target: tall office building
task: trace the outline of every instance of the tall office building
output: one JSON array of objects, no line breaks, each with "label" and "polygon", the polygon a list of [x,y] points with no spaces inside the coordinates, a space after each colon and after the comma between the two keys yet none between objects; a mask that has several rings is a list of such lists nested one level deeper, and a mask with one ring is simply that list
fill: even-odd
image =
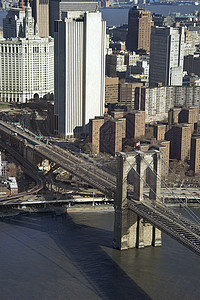
[{"label": "tall office building", "polygon": [[126,45],[127,49],[128,50],[132,51],[145,50],[148,52],[150,51],[150,44],[151,26],[153,26],[153,23],[150,11],[145,11],[141,9],[136,6],[135,6],[129,10],[128,21],[128,30],[127,41]]},{"label": "tall office building", "polygon": [[21,8],[26,8],[24,7],[28,6],[29,0],[19,0],[18,3],[18,7]]},{"label": "tall office building", "polygon": [[105,85],[105,53],[106,27],[105,23],[102,19],[102,15],[98,12],[94,13],[87,12],[82,15],[75,12],[73,18],[73,12],[71,18],[55,22],[55,109],[55,113],[57,121],[56,126],[57,133],[67,137],[73,136],[75,132],[79,131],[89,123],[89,119],[93,118],[97,116],[103,115],[104,111]]},{"label": "tall office building", "polygon": [[33,12],[33,16],[38,27],[39,35],[41,37],[45,37],[49,36],[49,0],[32,0],[31,3],[32,10]]},{"label": "tall office building", "polygon": [[94,12],[96,11],[99,3],[92,0],[50,0],[49,5],[49,32],[50,36],[54,37],[54,21],[59,20],[64,20],[67,15],[68,12],[73,11],[86,12],[86,11],[90,12]]},{"label": "tall office building", "polygon": [[6,16],[3,20],[3,37],[6,38],[12,38],[20,36],[22,36],[23,32],[22,33],[23,22],[25,15],[25,11],[21,8],[11,8],[8,12]]},{"label": "tall office building", "polygon": [[28,6],[25,10],[25,16],[21,30],[23,37],[19,37],[0,40],[0,101],[9,102],[25,102],[34,97],[37,94],[40,98],[47,94],[54,92],[54,42],[52,38],[39,38],[38,33],[37,26],[35,26],[31,8]]},{"label": "tall office building", "polygon": [[164,86],[182,86],[183,70],[184,46],[184,28],[160,27],[152,27],[151,36],[150,61],[149,84],[151,87],[156,86],[159,82]]}]

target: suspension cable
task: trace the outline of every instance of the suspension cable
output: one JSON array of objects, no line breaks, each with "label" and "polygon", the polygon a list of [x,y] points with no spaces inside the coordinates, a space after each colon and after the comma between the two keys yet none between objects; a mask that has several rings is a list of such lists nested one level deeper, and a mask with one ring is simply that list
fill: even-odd
[{"label": "suspension cable", "polygon": [[[200,224],[200,219],[190,208],[186,208],[183,201],[171,190],[164,179],[152,168],[151,167],[149,163],[144,159],[145,162],[148,167],[150,167],[154,174],[154,175],[159,176],[157,177],[161,180],[160,181],[164,183],[164,184],[168,189],[173,196],[174,198],[183,208],[194,220]],[[174,213],[170,208],[168,208],[170,211]],[[167,207],[167,206],[164,202],[163,204]]]},{"label": "suspension cable", "polygon": [[[137,171],[136,169],[135,171],[137,175],[138,175],[141,180],[142,178],[142,180],[149,188],[154,194],[155,195],[157,196],[155,192],[149,185],[149,184],[145,182],[145,181],[140,175]],[[180,221],[180,219],[176,213],[174,213],[171,209],[170,212],[174,215],[175,219],[176,219],[180,222],[179,223],[181,222],[183,226],[184,228],[185,226],[185,225],[181,219]],[[169,209],[166,205],[165,207],[169,210]],[[158,198],[160,201],[162,200],[158,197]],[[131,164],[127,161],[130,166]],[[197,220],[195,221],[199,223]],[[192,232],[191,229],[190,231]]]},{"label": "suspension cable", "polygon": [[[200,200],[198,198],[193,195],[192,194],[189,189],[185,188],[186,192],[187,190],[189,194],[194,197],[196,201],[200,204]],[[169,165],[168,167],[171,173],[172,171],[173,175],[175,175],[176,178],[180,181],[179,177],[177,175],[170,167]],[[161,158],[162,162],[166,165],[167,165],[165,161]]]}]

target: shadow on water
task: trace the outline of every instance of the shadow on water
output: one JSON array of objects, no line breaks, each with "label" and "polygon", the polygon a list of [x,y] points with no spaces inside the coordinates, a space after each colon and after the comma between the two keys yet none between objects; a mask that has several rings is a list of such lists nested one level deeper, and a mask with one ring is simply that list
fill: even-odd
[{"label": "shadow on water", "polygon": [[[118,250],[112,249],[112,244],[113,232],[112,227],[110,230],[95,227],[89,226],[85,224],[78,224],[71,216],[66,214],[65,216],[60,216],[56,217],[51,215],[45,215],[41,218],[35,215],[22,216],[6,218],[2,221],[5,223],[30,229],[31,232],[27,231],[25,232],[30,238],[32,230],[40,231],[47,233],[64,255],[64,259],[69,260],[73,266],[86,280],[85,285],[91,289],[98,299],[122,300],[131,299],[129,300],[140,299],[151,299],[136,283],[136,282],[129,277],[110,256],[106,253],[105,248],[110,249],[111,252],[119,252]],[[50,264],[54,263],[54,267],[58,268],[73,277],[73,273],[69,274],[69,270],[65,266],[65,260],[62,264],[58,263],[45,253],[45,251],[40,248],[39,250],[30,244],[31,250],[33,250],[46,259],[48,259]],[[87,214],[86,218],[90,219],[91,215]],[[27,241],[21,240],[22,244]],[[75,276],[74,280],[78,280],[76,276]],[[94,222],[91,223],[96,225]],[[18,239],[17,235],[15,238]]]}]

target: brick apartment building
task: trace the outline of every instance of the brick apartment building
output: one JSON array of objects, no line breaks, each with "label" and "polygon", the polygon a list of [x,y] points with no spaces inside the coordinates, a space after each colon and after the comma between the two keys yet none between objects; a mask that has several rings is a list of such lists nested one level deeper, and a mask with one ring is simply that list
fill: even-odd
[{"label": "brick apartment building", "polygon": [[143,84],[139,82],[135,82],[131,83],[126,82],[124,83],[120,83],[119,88],[119,101],[121,105],[126,105],[128,110],[131,109],[136,109],[135,104],[135,91],[137,87],[142,87]]},{"label": "brick apartment building", "polygon": [[89,142],[91,143],[92,147],[92,151],[95,153],[99,153],[100,149],[100,129],[101,127],[104,123],[104,118],[102,117],[98,117],[100,118],[90,119],[89,124]]},{"label": "brick apartment building", "polygon": [[163,124],[155,124],[153,127],[153,134],[157,141],[165,140],[165,136],[166,130],[167,125]]},{"label": "brick apartment building", "polygon": [[168,121],[169,125],[179,123],[189,123],[194,125],[194,124],[198,122],[198,106],[189,106],[191,107],[184,108],[180,107],[176,107],[169,110],[168,115]]},{"label": "brick apartment building", "polygon": [[117,77],[106,77],[105,80],[105,104],[112,103],[118,103],[119,99],[119,78]]},{"label": "brick apartment building", "polygon": [[126,137],[129,138],[138,138],[143,136],[144,138],[145,134],[145,112],[141,111],[134,111],[134,113],[129,113],[125,115],[126,121]]},{"label": "brick apartment building", "polygon": [[145,133],[145,112],[134,111],[133,113],[128,113],[123,118],[124,112],[113,112],[112,115],[108,117],[91,119],[89,123],[89,142],[91,143],[93,152],[95,153],[104,152],[113,155],[118,151],[122,151],[123,145],[123,138],[135,138],[144,137]]},{"label": "brick apartment building", "polygon": [[170,156],[171,158],[184,161],[184,160],[189,159],[190,155],[191,140],[192,132],[192,124],[187,124],[183,123],[185,124],[180,124],[174,125],[166,132],[165,137],[166,140],[170,141]]},{"label": "brick apartment building", "polygon": [[188,108],[180,108],[182,107],[170,109],[168,113],[168,123],[160,123],[153,125],[153,134],[156,140],[165,140],[170,141],[170,158],[184,161],[184,160],[189,158],[190,154],[191,140],[192,135],[197,127],[198,117],[198,106],[192,106]]},{"label": "brick apartment building", "polygon": [[178,117],[178,123],[185,123],[192,124],[192,131],[194,131],[195,127],[195,125],[198,121],[198,107],[196,106],[197,107],[193,106],[195,107],[186,108],[182,109],[179,114]]},{"label": "brick apartment building", "polygon": [[118,152],[122,150],[122,138],[124,134],[123,129],[124,129],[123,122],[124,121],[120,120],[112,119],[114,120],[109,120],[107,121],[101,126],[100,131],[100,143],[99,148],[100,152],[104,153],[108,153],[114,156],[116,152]]},{"label": "brick apartment building", "polygon": [[116,119],[123,118],[126,113],[126,112],[119,110],[115,110],[111,112],[111,116]]},{"label": "brick apartment building", "polygon": [[194,106],[187,108],[175,108],[170,110],[168,118],[170,123],[161,123],[153,124],[153,133],[154,139],[150,140],[140,140],[145,137],[145,111],[134,111],[131,113],[127,113],[123,111],[113,111],[111,115],[100,118],[91,119],[89,125],[89,140],[92,145],[93,153],[105,152],[114,156],[116,152],[123,150],[124,142],[132,139],[136,139],[134,142],[140,139],[139,149],[142,151],[146,151],[152,148],[159,150],[161,153],[161,157],[162,177],[165,178],[168,176],[169,158],[175,159],[183,161],[190,158],[191,162],[191,169],[193,169],[196,174],[200,169],[200,136],[192,137],[194,130],[197,126],[198,116],[198,106]]},{"label": "brick apartment building", "polygon": [[191,144],[190,161],[190,167],[194,172],[194,174],[198,174],[200,170],[200,135],[196,136],[193,136],[191,140]]}]

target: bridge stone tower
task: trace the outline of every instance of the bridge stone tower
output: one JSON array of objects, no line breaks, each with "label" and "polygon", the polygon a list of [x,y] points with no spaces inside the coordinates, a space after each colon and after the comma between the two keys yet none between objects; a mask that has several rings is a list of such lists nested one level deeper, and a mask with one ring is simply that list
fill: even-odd
[{"label": "bridge stone tower", "polygon": [[160,152],[156,150],[145,151],[147,152],[136,151],[129,153],[118,152],[118,159],[117,182],[117,190],[115,202],[115,216],[114,235],[113,246],[121,250],[132,248],[141,248],[147,246],[161,246],[161,232],[142,218],[129,209],[128,206],[127,191],[128,183],[131,188],[131,195],[133,199],[139,202],[145,202],[144,191],[144,185],[149,187],[145,189],[149,192],[148,199],[152,201],[160,201],[160,191],[161,185],[160,178]]}]

